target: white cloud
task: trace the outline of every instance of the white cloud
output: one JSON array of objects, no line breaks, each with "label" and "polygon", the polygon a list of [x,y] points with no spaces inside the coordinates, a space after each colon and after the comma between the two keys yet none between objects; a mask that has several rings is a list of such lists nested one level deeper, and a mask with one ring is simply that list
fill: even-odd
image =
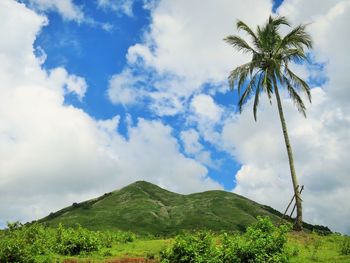
[{"label": "white cloud", "polygon": [[204,94],[199,94],[201,95],[197,95],[191,100],[191,105],[193,112],[201,118],[203,118],[212,122],[219,122],[221,118],[223,111],[220,107],[216,105],[212,97]]},{"label": "white cloud", "polygon": [[108,96],[111,102],[115,104],[120,104],[125,105],[134,104],[138,102],[144,96],[144,90],[137,88],[140,86],[140,82],[144,82],[143,77],[139,76],[133,76],[131,70],[127,69],[119,74],[112,76],[109,82],[108,92]]},{"label": "white cloud", "polygon": [[[247,0],[243,6],[239,0],[232,1],[228,0],[220,1],[220,4],[212,1],[203,2],[198,0],[190,1],[181,0],[177,1],[164,0],[152,6],[151,13],[152,22],[149,29],[145,34],[143,42],[135,44],[129,48],[127,56],[129,67],[138,68],[141,73],[145,71],[153,73],[155,78],[163,80],[150,88],[150,94],[151,99],[150,108],[160,116],[181,114],[189,102],[189,98],[203,89],[205,83],[222,82],[226,79],[229,70],[243,61],[244,56],[235,54],[230,46],[223,41],[223,37],[236,32],[235,25],[237,17],[253,24],[258,24],[265,20],[273,6],[270,0],[259,1],[259,7],[255,6],[257,1]],[[222,92],[216,85],[212,85],[213,89]],[[138,76],[135,71],[134,77]]]},{"label": "white cloud", "polygon": [[208,81],[221,81],[226,78],[228,70],[242,59],[242,56],[234,56],[232,50],[223,40],[224,37],[236,31],[234,25],[237,17],[251,23],[255,24],[264,21],[270,12],[272,6],[270,1],[259,1],[259,8],[249,8],[256,6],[256,1],[246,1],[244,5],[237,1],[221,1],[219,6],[216,2],[190,1],[161,1],[152,13],[152,23],[149,32],[146,37],[146,42],[142,44],[138,44],[129,49],[129,56],[134,58],[138,56],[145,60],[146,64],[157,69],[160,72],[170,72],[179,76],[183,76],[196,79],[201,83]]},{"label": "white cloud", "polygon": [[194,96],[190,102],[189,109],[186,118],[187,125],[196,127],[198,131],[201,138],[208,143],[213,145],[217,145],[220,138],[220,130],[223,122],[227,117],[223,107],[217,104],[214,100],[210,95],[203,94],[199,94]]},{"label": "white cloud", "polygon": [[[290,99],[284,99],[283,104],[292,145],[294,151],[296,168],[301,184],[306,185],[303,193],[304,207],[304,219],[315,224],[325,224],[335,230],[349,233],[350,229],[348,222],[344,218],[350,217],[350,211],[347,207],[347,199],[343,197],[344,193],[350,190],[350,185],[347,179],[347,172],[350,168],[349,164],[344,159],[350,146],[350,135],[347,131],[350,127],[350,119],[341,108],[330,103],[328,95],[320,88],[312,89],[313,103],[308,108],[306,120],[297,112]],[[282,211],[286,208],[287,203],[292,196],[292,186],[285,147],[275,102],[271,107],[265,99],[259,111],[257,123],[253,121],[251,110],[252,102],[247,105],[247,109],[240,115],[226,121],[222,134],[223,144],[236,160],[243,164],[236,176],[237,185],[234,191],[259,202],[270,205]]]},{"label": "white cloud", "polygon": [[40,10],[44,11],[49,10],[57,11],[64,19],[68,20],[72,20],[78,22],[83,22],[84,18],[84,14],[80,6],[75,5],[72,0],[29,0],[29,3]]},{"label": "white cloud", "polygon": [[97,0],[98,7],[100,8],[107,9],[107,8],[119,13],[123,13],[129,16],[132,16],[133,14],[133,0]]},{"label": "white cloud", "polygon": [[330,0],[322,1],[308,1],[286,0],[278,11],[282,14],[286,15],[295,23],[301,23],[310,22],[309,31],[313,38],[314,42],[314,47],[315,59],[326,64],[326,73],[330,81],[324,86],[328,93],[338,103],[342,103],[342,107],[349,107],[348,102],[350,98],[350,94],[348,90],[350,83],[349,79],[344,72],[348,72],[350,69],[349,61],[350,55],[347,44],[350,40],[349,34],[347,34],[348,28],[348,22],[350,18],[350,0],[340,0],[334,1]]},{"label": "white cloud", "polygon": [[[350,167],[345,160],[348,154],[349,142],[350,118],[349,95],[348,88],[350,84],[346,74],[349,66],[349,61],[347,25],[350,18],[350,1],[313,1],[285,0],[278,12],[291,19],[293,24],[312,22],[309,26],[309,30],[314,40],[313,63],[306,65],[293,65],[293,69],[302,77],[309,80],[312,87],[326,80],[322,87],[313,89],[313,104],[309,106],[307,112],[308,118],[304,119],[297,111],[289,99],[284,100],[287,123],[295,153],[295,159],[297,171],[301,184],[305,184],[305,190],[303,194],[304,202],[305,219],[311,223],[329,225],[333,230],[350,233],[350,226],[346,220],[350,215],[345,194],[350,191],[347,176]],[[208,116],[213,116],[207,108],[197,106],[198,115],[193,105],[188,120],[195,122],[200,137],[210,142],[219,149],[229,152],[235,160],[241,163],[242,167],[236,176],[237,185],[235,191],[262,203],[270,205],[283,211],[292,195],[292,189],[287,157],[277,111],[273,102],[272,108],[268,103],[266,99],[262,99],[258,114],[258,123],[254,122],[253,118],[251,100],[241,115],[232,114],[228,117],[223,114],[220,119],[225,121],[222,130],[213,128],[215,122],[209,122]],[[156,52],[149,52],[137,45],[137,50],[142,50],[145,63],[158,67],[157,62]],[[236,57],[232,64],[232,68],[250,58]],[[234,15],[253,26],[260,23],[243,19],[242,15]],[[195,74],[194,69],[187,68],[186,75]],[[206,121],[202,121],[203,116],[207,115]],[[135,56],[138,52],[129,52]],[[176,72],[176,66],[171,69]],[[221,126],[220,120],[217,124]]]},{"label": "white cloud", "polygon": [[185,152],[189,154],[195,154],[203,150],[203,146],[199,143],[199,134],[194,129],[190,129],[186,131],[182,131],[180,136],[184,144]]},{"label": "white cloud", "polygon": [[38,15],[21,4],[11,0],[2,0],[0,4],[0,35],[5,36],[0,43],[0,89],[1,93],[0,100],[0,210],[1,226],[7,220],[27,220],[36,219],[69,204],[99,195],[140,179],[147,180],[184,193],[222,187],[207,177],[207,170],[204,166],[180,153],[177,141],[172,135],[172,129],[158,121],[139,120],[136,125],[128,128],[128,140],[118,133],[119,115],[107,120],[97,121],[80,109],[64,104],[64,97],[67,92],[75,92],[79,97],[83,97],[87,87],[84,79],[78,76],[68,74],[63,67],[47,72],[41,68],[42,59],[34,56],[33,43],[40,30],[47,22],[46,18]]},{"label": "white cloud", "polygon": [[199,134],[196,130],[192,129],[188,129],[188,130],[183,131],[180,133],[180,137],[183,143],[185,153],[189,155],[189,156],[193,156],[195,159],[201,163],[210,167],[216,168],[219,166],[212,160],[210,152],[205,150],[204,146],[199,142],[200,138]]},{"label": "white cloud", "polygon": [[69,74],[67,72],[64,68],[60,67],[54,69],[50,72],[48,82],[52,82],[52,87],[56,86],[62,89],[63,89],[63,94],[70,93],[75,93],[81,101],[84,96],[87,89],[87,84],[84,78],[75,75]]},{"label": "white cloud", "polygon": [[[120,152],[120,161],[122,164],[122,172],[124,180],[133,181],[141,176],[151,181],[170,189],[176,190],[177,192],[188,193],[196,189],[195,192],[199,189],[221,188],[218,184],[214,182],[206,176],[207,172],[206,168],[193,160],[184,157],[179,151],[179,146],[176,139],[171,136],[172,129],[168,126],[166,126],[157,121],[148,121],[140,119],[137,126],[129,129],[129,138],[125,145]],[[178,182],[185,182],[180,184]]]}]

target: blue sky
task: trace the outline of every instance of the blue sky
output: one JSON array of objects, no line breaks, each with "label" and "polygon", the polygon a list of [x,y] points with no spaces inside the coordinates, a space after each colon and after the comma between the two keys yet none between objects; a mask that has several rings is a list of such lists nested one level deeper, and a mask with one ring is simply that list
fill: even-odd
[{"label": "blue sky", "polygon": [[[97,1],[85,1],[82,3],[76,2],[96,23],[111,24],[111,30],[105,30],[100,26],[87,23],[77,23],[73,21],[68,21],[53,10],[45,13],[49,20],[48,26],[44,27],[35,42],[34,46],[42,48],[48,56],[42,67],[49,70],[63,65],[70,73],[84,77],[89,87],[82,101],[72,94],[67,94],[65,98],[66,103],[82,109],[95,119],[109,119],[116,115],[121,117],[119,129],[120,133],[127,137],[126,117],[130,116],[135,121],[140,117],[150,119],[158,119],[174,128],[174,135],[178,138],[183,122],[183,116],[179,115],[171,116],[157,116],[141,105],[126,107],[119,105],[113,105],[106,94],[109,80],[113,74],[120,73],[127,63],[126,56],[129,47],[141,42],[143,34],[148,30],[151,22],[150,10],[144,9],[142,1],[136,1],[132,6],[132,15],[106,8],[97,8]],[[226,190],[234,189],[235,183],[234,175],[240,169],[241,164],[225,152],[219,150],[203,139],[202,145],[211,152],[213,158],[221,164],[215,168],[207,167],[209,176],[223,185]],[[229,109],[234,110],[237,102],[237,94],[233,92],[221,92],[214,95],[215,102],[223,105]],[[273,12],[277,9],[283,0],[278,0],[273,3]],[[187,128],[195,128],[190,124]],[[28,4],[30,1],[21,1]]]},{"label": "blue sky", "polygon": [[[85,0],[1,0],[0,5],[0,93],[0,227],[8,220],[28,221],[39,218],[74,202],[85,200],[122,187],[137,180],[146,180],[176,192],[189,193],[223,188],[283,211],[292,194],[288,163],[280,125],[274,101],[271,106],[263,95],[258,112],[258,121],[254,122],[250,100],[240,115],[236,110],[237,94],[229,90],[227,79],[230,70],[247,61],[248,57],[235,51],[222,40],[228,34],[239,34],[234,25],[239,18],[253,27],[263,23],[272,12],[287,16],[293,25],[310,22],[308,29],[314,40],[314,48],[309,54],[311,64],[292,64],[294,71],[307,81],[312,89],[313,102],[307,105],[307,120],[298,113],[286,92],[282,91],[283,104],[294,152],[296,168],[301,184],[306,185],[303,193],[305,219],[312,223],[328,225],[339,231],[350,233],[349,217],[350,211],[346,202],[350,188],[348,177],[349,163],[344,160],[350,146],[349,80],[343,72],[350,71],[347,32],[350,10],[350,0],[286,0],[282,1],[260,0],[225,0],[215,1],[185,0]],[[325,214],[330,208],[334,212]]]},{"label": "blue sky", "polygon": [[[126,119],[128,115],[135,121],[140,117],[148,119],[158,119],[174,128],[174,135],[181,141],[179,137],[184,116],[180,115],[170,116],[159,116],[149,111],[147,107],[140,105],[124,107],[123,105],[113,105],[106,94],[108,82],[112,75],[120,73],[127,63],[126,58],[128,48],[142,41],[142,36],[149,28],[151,21],[150,10],[144,9],[142,1],[135,1],[132,7],[132,15],[127,14],[106,8],[97,8],[97,1],[86,1],[82,3],[76,2],[96,23],[111,24],[111,29],[105,30],[100,26],[87,23],[77,23],[73,21],[68,21],[53,10],[45,13],[50,23],[43,28],[35,43],[34,47],[43,49],[48,56],[43,65],[46,71],[63,65],[71,74],[79,75],[86,80],[88,88],[82,101],[75,94],[66,94],[65,103],[82,109],[95,119],[109,119],[116,115],[121,117],[119,131],[123,136],[127,136]],[[225,189],[230,190],[236,185],[234,175],[240,168],[240,163],[223,151],[219,150],[206,141],[202,140],[203,146],[211,152],[212,158],[219,161],[220,165],[215,168],[207,167],[209,171],[208,175],[216,181],[223,185]],[[237,102],[237,95],[233,92],[222,92],[214,95],[216,102],[234,110]],[[282,4],[280,0],[274,3],[273,9]],[[186,128],[195,128],[192,124]],[[28,4],[28,0],[22,2]]]}]

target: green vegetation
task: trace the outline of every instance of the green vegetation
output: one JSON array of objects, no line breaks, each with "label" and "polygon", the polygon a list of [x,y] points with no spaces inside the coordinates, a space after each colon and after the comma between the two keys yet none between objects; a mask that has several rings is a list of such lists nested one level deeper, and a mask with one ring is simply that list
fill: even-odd
[{"label": "green vegetation", "polygon": [[280,215],[270,208],[233,193],[222,191],[211,191],[187,195],[183,195],[170,192],[150,183],[139,181],[128,186],[120,190],[109,193],[98,198],[80,203],[76,203],[55,213],[52,213],[47,217],[39,221],[48,226],[57,226],[61,223],[67,226],[73,226],[78,223],[82,226],[91,230],[117,230],[130,231],[140,234],[149,234],[161,236],[169,236],[183,231],[206,230],[211,230],[217,232],[223,232],[244,231],[250,225],[255,222],[257,216],[269,216],[275,222],[280,222]]},{"label": "green vegetation", "polygon": [[8,228],[0,233],[0,262],[52,262],[57,260],[62,256],[86,255],[93,252],[97,252],[104,248],[109,248],[116,244],[121,244],[134,241],[135,235],[131,233],[123,232],[106,232],[92,231],[85,229],[78,225],[75,229],[70,227],[66,228],[60,224],[57,228],[47,228],[37,223],[24,225],[17,223],[8,224]]},{"label": "green vegetation", "polygon": [[[274,17],[270,16],[266,23],[262,26],[257,26],[255,33],[248,25],[241,21],[237,21],[237,29],[245,31],[251,39],[252,45],[251,45],[238,35],[230,35],[224,40],[238,50],[251,55],[251,61],[236,68],[230,73],[229,78],[230,85],[232,90],[237,83],[238,96],[240,97],[238,104],[240,112],[244,104],[246,103],[253,93],[255,93],[253,111],[255,121],[259,101],[260,93],[265,91],[271,103],[271,98],[274,92],[276,100],[287,152],[295,197],[297,210],[297,217],[294,228],[299,231],[302,230],[302,202],[299,191],[299,185],[295,170],[293,154],[282,106],[279,89],[284,86],[288,91],[291,98],[298,109],[305,116],[306,108],[302,100],[297,91],[298,88],[303,91],[311,103],[311,93],[308,84],[293,72],[290,67],[290,62],[302,62],[307,60],[306,49],[311,48],[312,44],[311,36],[306,31],[306,25],[298,25],[283,37],[279,31],[281,26],[291,26],[285,17]],[[245,92],[240,93],[243,87]]]},{"label": "green vegetation", "polygon": [[251,262],[257,263],[274,262],[289,262],[289,256],[286,247],[287,238],[286,234],[288,230],[287,226],[283,225],[276,228],[268,218],[258,218],[258,222],[248,228],[245,234],[230,236],[225,234],[215,239],[211,234],[205,233],[200,233],[196,235],[185,235],[177,237],[173,246],[161,254],[161,263],[167,263],[190,262],[207,263],[205,262],[218,263],[224,263],[228,262],[232,263]]},{"label": "green vegetation", "polygon": [[337,234],[332,234],[325,236],[314,233],[294,233],[289,233],[288,240],[288,248],[292,257],[290,261],[292,263],[297,263],[304,262],[302,263],[321,262],[327,263],[330,262],[350,262],[350,254],[346,254],[344,250],[344,245],[346,248],[346,244],[350,244],[350,237]]},{"label": "green vegetation", "polygon": [[55,228],[45,227],[37,223],[24,225],[17,223],[9,224],[7,229],[0,232],[0,262],[22,263],[51,262],[158,262],[166,263],[177,262],[210,262],[214,263],[235,262],[288,262],[292,263],[307,262],[350,262],[350,238],[336,234],[331,234],[326,236],[313,233],[288,232],[288,227],[284,226],[275,227],[268,218],[260,218],[256,223],[249,227],[245,233],[220,234],[206,231],[182,233],[174,238],[164,239],[154,239],[150,236],[142,237],[126,232],[114,231],[91,231],[78,226],[74,228],[59,226]]},{"label": "green vegetation", "polygon": [[[327,227],[311,225],[304,223],[307,228],[315,230],[319,234],[286,234],[287,229],[283,226],[279,227],[274,226],[287,221],[281,221],[281,214],[270,207],[261,205],[241,196],[223,191],[212,191],[187,195],[173,193],[146,182],[137,182],[117,191],[106,194],[98,198],[73,205],[51,214],[38,222],[23,225],[19,223],[8,224],[8,229],[0,231],[0,262],[104,262],[108,260],[119,262],[149,262],[248,262],[328,262],[334,259],[339,260],[331,262],[349,262],[350,239],[331,233]],[[257,220],[258,216],[266,216],[270,218]],[[123,258],[127,261],[116,261]]]}]

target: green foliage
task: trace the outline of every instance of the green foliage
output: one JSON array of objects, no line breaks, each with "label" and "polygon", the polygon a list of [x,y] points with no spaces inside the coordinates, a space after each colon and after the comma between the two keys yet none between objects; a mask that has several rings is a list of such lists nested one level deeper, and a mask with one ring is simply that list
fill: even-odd
[{"label": "green foliage", "polygon": [[78,225],[74,228],[70,227],[66,228],[61,225],[57,228],[49,228],[37,223],[25,225],[16,222],[14,223],[9,223],[7,229],[1,233],[0,242],[0,263],[12,263],[16,262],[21,263],[36,263],[53,262],[55,257],[59,255],[84,255],[98,251],[102,248],[111,247],[115,244],[131,242],[135,240],[135,235],[131,233],[125,233],[120,231],[116,232],[96,232],[85,229]]},{"label": "green foliage", "polygon": [[340,251],[341,255],[350,255],[350,238],[348,237],[346,237],[342,242],[341,246],[341,250]]},{"label": "green foliage", "polygon": [[101,240],[98,233],[90,231],[79,226],[76,229],[72,228],[65,228],[61,225],[59,225],[56,236],[57,246],[57,253],[64,255],[78,255],[84,253],[88,253],[93,251],[97,251],[101,246]]},{"label": "green foliage", "polygon": [[161,252],[161,262],[164,263],[188,263],[192,262],[199,263],[204,263],[208,262],[214,263],[218,262],[217,259],[219,255],[219,251],[215,245],[213,240],[213,236],[207,232],[200,232],[194,235],[188,234],[184,234],[176,237],[175,240],[174,245],[170,248]]},{"label": "green foliage", "polygon": [[254,262],[258,263],[269,262],[288,262],[285,247],[287,240],[286,234],[289,229],[287,226],[283,225],[279,227],[275,227],[269,218],[258,218],[258,222],[252,226],[248,228],[246,233],[236,240],[236,246],[234,250],[236,254],[240,260],[236,262]]},{"label": "green foliage", "polygon": [[286,233],[290,228],[286,226],[275,227],[269,218],[258,218],[257,223],[248,228],[246,234],[230,236],[225,234],[216,242],[212,235],[207,233],[201,233],[194,235],[183,235],[176,237],[175,242],[172,247],[166,250],[161,253],[161,263],[193,262],[232,263],[265,263],[263,262],[279,263],[288,262],[288,254],[285,245],[287,241]]},{"label": "green foliage", "polygon": [[136,240],[136,235],[130,232],[116,231],[107,231],[103,232],[96,232],[99,233],[99,237],[102,243],[102,246],[107,248],[111,248],[113,244],[118,243],[127,243],[132,242]]},{"label": "green foliage", "polygon": [[50,262],[50,257],[51,251],[54,246],[54,241],[52,237],[52,231],[44,229],[45,228],[36,223],[30,226],[24,226],[18,222],[14,223],[9,223],[8,228],[4,233],[1,239],[0,244],[0,262]]}]

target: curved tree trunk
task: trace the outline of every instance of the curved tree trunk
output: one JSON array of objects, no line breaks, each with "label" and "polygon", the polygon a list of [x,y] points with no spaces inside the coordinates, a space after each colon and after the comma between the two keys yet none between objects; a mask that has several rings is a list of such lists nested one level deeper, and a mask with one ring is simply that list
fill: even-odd
[{"label": "curved tree trunk", "polygon": [[297,214],[296,221],[294,227],[295,230],[300,231],[302,230],[302,202],[298,188],[299,187],[298,182],[296,175],[294,164],[292,149],[289,139],[286,123],[284,117],[281,100],[280,97],[277,85],[276,80],[277,79],[273,78],[274,85],[274,89],[276,97],[278,108],[280,118],[284,137],[285,142],[288,155],[290,169],[293,185],[296,203],[297,210]]}]

